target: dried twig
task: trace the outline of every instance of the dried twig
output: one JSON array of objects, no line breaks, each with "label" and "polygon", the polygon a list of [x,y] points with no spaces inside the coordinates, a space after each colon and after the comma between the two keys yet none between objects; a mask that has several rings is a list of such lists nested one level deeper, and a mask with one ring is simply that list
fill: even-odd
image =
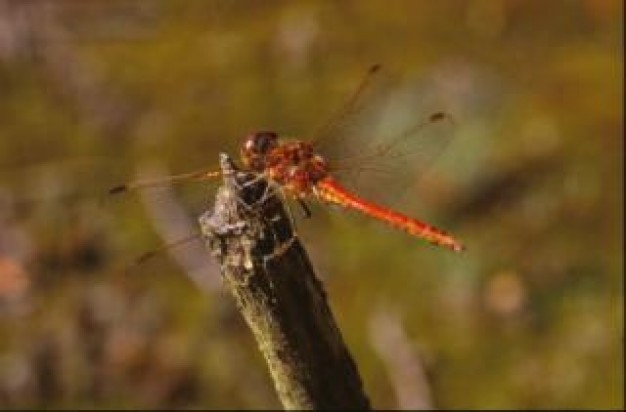
[{"label": "dried twig", "polygon": [[289,219],[278,197],[270,194],[266,182],[235,170],[229,158],[222,154],[221,166],[225,176],[225,184],[218,192],[214,210],[202,216],[200,222],[210,250],[219,259],[225,284],[236,300],[241,312],[252,331],[269,367],[279,397],[284,407],[290,409],[369,409],[369,401],[364,393],[357,369],[345,345],[327,303],[321,283],[316,278],[305,251],[293,234]]}]

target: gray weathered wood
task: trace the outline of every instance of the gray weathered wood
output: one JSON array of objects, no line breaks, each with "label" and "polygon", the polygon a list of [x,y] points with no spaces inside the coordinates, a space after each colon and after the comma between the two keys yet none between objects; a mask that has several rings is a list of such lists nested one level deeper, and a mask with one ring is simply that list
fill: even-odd
[{"label": "gray weathered wood", "polygon": [[237,171],[226,155],[222,155],[221,162],[225,183],[219,190],[213,211],[205,213],[199,220],[209,248],[220,262],[224,283],[236,300],[238,307],[250,328],[267,362],[280,400],[286,409],[369,409],[370,407],[354,362],[346,347],[329,307],[322,285],[315,275],[305,251],[293,233],[290,221],[279,198],[268,194],[265,181]]}]

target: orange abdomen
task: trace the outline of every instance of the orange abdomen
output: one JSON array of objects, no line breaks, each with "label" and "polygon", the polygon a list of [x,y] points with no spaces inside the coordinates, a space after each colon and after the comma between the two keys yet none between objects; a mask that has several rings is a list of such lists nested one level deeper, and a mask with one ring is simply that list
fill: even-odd
[{"label": "orange abdomen", "polygon": [[450,235],[441,230],[415,219],[381,206],[376,205],[360,198],[352,194],[330,177],[326,177],[316,183],[317,194],[322,200],[346,207],[354,209],[366,215],[382,221],[392,226],[405,231],[410,234],[424,239],[434,244],[446,247],[458,252],[464,250],[464,246]]}]

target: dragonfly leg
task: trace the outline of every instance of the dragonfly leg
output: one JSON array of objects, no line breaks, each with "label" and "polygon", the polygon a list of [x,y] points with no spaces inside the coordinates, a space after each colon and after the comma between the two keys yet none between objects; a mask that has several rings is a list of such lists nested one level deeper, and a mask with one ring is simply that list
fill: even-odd
[{"label": "dragonfly leg", "polygon": [[284,200],[284,197],[282,191],[276,184],[271,181],[268,180],[263,193],[259,200],[258,200],[257,204],[263,204],[269,199],[274,196],[278,193]]},{"label": "dragonfly leg", "polygon": [[[292,211],[284,190],[269,178],[268,180],[264,174],[259,174],[249,180],[238,184],[237,188],[243,190],[248,187],[258,184],[264,178],[267,183],[258,199],[250,203],[246,202],[244,198],[238,197],[237,201],[246,211],[251,212],[261,218],[264,218],[261,214],[261,207],[269,200],[274,197],[279,197],[285,207],[284,210],[289,220],[290,232],[290,236],[286,240],[273,230],[270,230],[271,234],[272,242],[275,246],[271,252],[263,256],[263,264],[266,265],[272,260],[281,256],[288,250],[297,238],[296,222],[294,220]],[[269,225],[271,229],[273,224],[283,219],[283,214],[278,214],[269,218]],[[303,206],[304,209],[308,211],[307,207]]]},{"label": "dragonfly leg", "polygon": [[[285,193],[282,188],[270,180],[268,180],[262,195],[252,203],[248,203],[243,199],[238,196],[237,201],[246,211],[251,212],[257,216],[262,218],[260,211],[260,206],[264,205],[270,198],[278,196],[283,201],[281,202],[285,207],[285,213],[289,221],[289,225],[291,229],[291,234],[288,239],[282,239],[275,231],[271,230],[272,242],[275,246],[273,251],[263,257],[263,264],[266,265],[272,260],[281,256],[289,249],[297,237],[296,223],[293,217],[293,213]],[[245,187],[258,182],[263,176],[257,177],[240,185],[239,187]],[[269,218],[269,222],[270,226],[276,222],[280,221],[283,217],[279,214]]]},{"label": "dragonfly leg", "polygon": [[[297,232],[296,222],[293,216],[292,209],[284,191],[278,185],[272,185],[271,192],[268,196],[274,196],[278,195],[281,199],[284,206],[285,213],[290,222],[291,230],[291,236],[286,240],[281,240],[275,231],[272,231],[273,242],[276,246],[270,254],[263,256],[263,263],[265,268],[273,259],[281,257],[292,245],[298,237]],[[279,221],[283,217],[279,215],[271,219],[274,221]]]},{"label": "dragonfly leg", "polygon": [[297,200],[298,203],[301,207],[304,213],[304,217],[308,219],[308,217],[309,219],[312,215],[311,211],[306,203],[303,199],[299,198]]},{"label": "dragonfly leg", "polygon": [[297,227],[296,222],[293,216],[292,210],[289,202],[286,196],[284,191],[277,187],[277,191],[282,200],[282,202],[285,206],[285,211],[288,217],[292,227],[293,236],[291,237],[293,238],[297,237]]},{"label": "dragonfly leg", "polygon": [[277,187],[271,180],[267,179],[264,174],[258,174],[253,178],[242,183],[235,182],[236,188],[241,191],[242,191],[249,187],[259,183],[262,179],[266,179],[267,184],[265,185],[263,193],[259,198],[251,203],[246,203],[243,199],[239,198],[238,201],[246,210],[250,211],[259,206],[263,204],[270,198],[275,195],[275,191]]},{"label": "dragonfly leg", "polygon": [[266,177],[265,174],[259,173],[261,174],[256,174],[255,177],[240,184],[236,182],[238,190],[239,189],[243,189],[256,184],[260,181]]}]

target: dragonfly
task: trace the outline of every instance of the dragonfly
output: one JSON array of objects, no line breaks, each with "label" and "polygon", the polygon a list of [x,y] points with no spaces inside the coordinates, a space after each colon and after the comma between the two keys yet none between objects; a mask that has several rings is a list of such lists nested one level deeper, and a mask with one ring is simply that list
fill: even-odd
[{"label": "dragonfly", "polygon": [[[405,169],[402,173],[392,173],[386,176],[393,180],[400,180],[399,174],[407,175],[407,170],[419,163],[425,164],[445,146],[449,139],[449,133],[437,134],[432,131],[449,128],[454,121],[450,115],[442,111],[431,112],[407,129],[389,139],[369,145],[365,142],[358,141],[364,133],[371,116],[371,108],[377,108],[376,98],[383,84],[380,65],[373,65],[341,108],[331,119],[318,128],[310,139],[284,138],[274,131],[255,131],[246,136],[240,148],[240,159],[244,170],[264,178],[289,198],[295,200],[303,206],[306,214],[311,215],[305,201],[310,199],[352,210],[435,245],[457,252],[464,251],[464,245],[452,235],[435,226],[369,199],[342,182],[342,177],[372,184],[372,176]],[[112,195],[145,188],[181,182],[214,180],[222,174],[215,169],[204,169],[151,180],[141,180],[122,184],[109,189]],[[348,137],[357,134],[357,143]],[[188,239],[183,239],[173,245],[184,243]],[[424,152],[433,154],[420,158]]]}]

